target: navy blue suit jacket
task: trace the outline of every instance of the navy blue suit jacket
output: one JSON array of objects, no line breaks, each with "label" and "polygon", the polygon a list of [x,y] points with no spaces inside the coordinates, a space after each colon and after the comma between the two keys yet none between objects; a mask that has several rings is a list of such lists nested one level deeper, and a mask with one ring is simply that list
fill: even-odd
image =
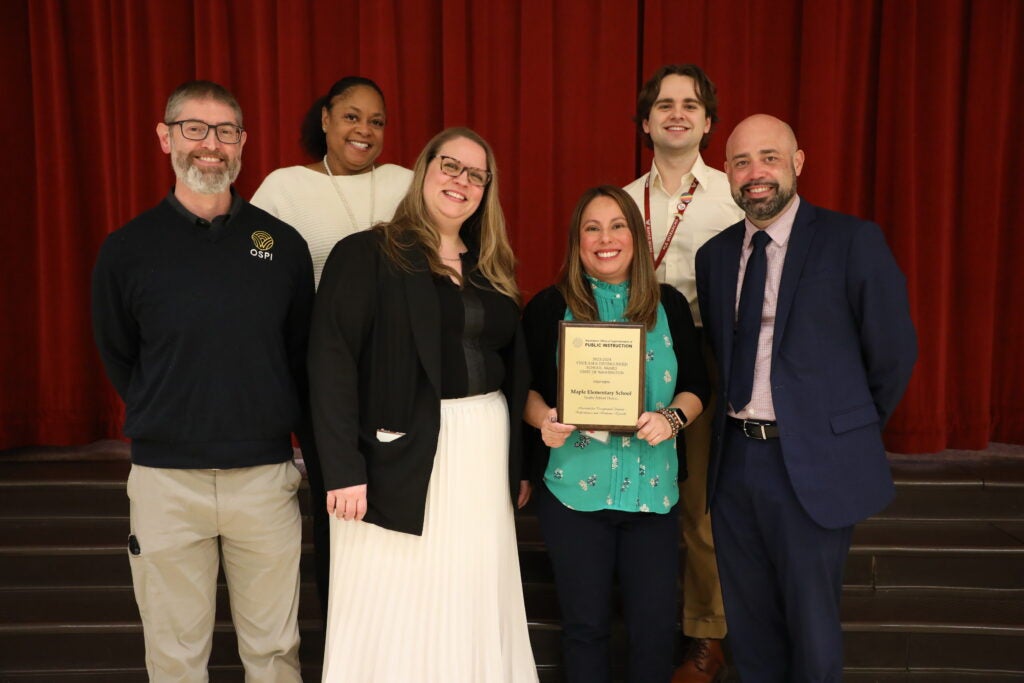
[{"label": "navy blue suit jacket", "polygon": [[[882,429],[907,386],[917,354],[916,336],[909,312],[905,281],[878,225],[820,208],[801,200],[790,237],[780,283],[771,360],[771,388],[785,466],[799,501],[811,518],[827,529],[851,525],[885,508],[895,493],[882,439]],[[700,310],[718,364],[722,394],[715,420],[708,483],[708,506],[713,499],[721,455],[728,403],[739,262],[745,228],[742,220],[708,241],[696,254],[696,272]]]}]

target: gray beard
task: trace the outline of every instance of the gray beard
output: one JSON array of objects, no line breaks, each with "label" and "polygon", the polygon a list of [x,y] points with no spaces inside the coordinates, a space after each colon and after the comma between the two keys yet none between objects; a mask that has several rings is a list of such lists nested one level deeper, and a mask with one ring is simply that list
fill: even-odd
[{"label": "gray beard", "polygon": [[241,163],[240,159],[227,162],[227,167],[222,171],[213,171],[205,172],[191,164],[187,155],[172,153],[172,164],[177,178],[191,190],[199,194],[219,194],[229,190],[231,185],[240,173]]}]

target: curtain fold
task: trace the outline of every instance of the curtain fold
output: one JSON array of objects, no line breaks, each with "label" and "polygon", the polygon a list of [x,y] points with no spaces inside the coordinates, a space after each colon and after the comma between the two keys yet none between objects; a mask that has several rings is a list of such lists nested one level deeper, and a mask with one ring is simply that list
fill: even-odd
[{"label": "curtain fold", "polygon": [[855,1],[757,0],[499,0],[378,0],[362,3],[272,0],[17,0],[0,5],[5,91],[12,95],[0,119],[11,156],[1,172],[9,237],[0,276],[5,331],[0,351],[0,448],[81,443],[119,435],[123,408],[104,376],[89,330],[89,275],[99,246],[107,234],[160,200],[174,180],[154,133],[170,90],[190,78],[209,78],[232,88],[243,108],[249,137],[238,189],[249,197],[269,170],[307,161],[298,145],[299,125],[311,102],[341,76],[359,73],[378,81],[386,94],[389,122],[382,161],[411,165],[423,144],[444,126],[468,124],[491,142],[499,162],[501,193],[524,292],[530,295],[554,280],[563,253],[569,214],[583,189],[601,183],[625,184],[649,168],[651,156],[636,137],[632,119],[638,87],[662,63],[691,61],[702,65],[719,87],[721,121],[703,158],[721,169],[728,132],[745,115],[766,111],[792,123],[808,156],[799,191],[811,202],[878,221],[907,277],[922,352],[910,389],[887,429],[888,447],[907,453],[982,447],[990,440],[1024,443],[1024,421],[1016,415],[1016,390],[1024,384],[1024,362],[1017,351],[1024,286],[1015,257],[1024,247],[1024,236],[1012,227],[1012,180],[1020,174],[1024,140],[1013,116],[1024,104],[1024,4],[1014,0]]},{"label": "curtain fold", "polygon": [[990,431],[994,440],[1011,443],[1024,443],[1024,422],[1018,408],[1024,370],[1024,357],[1020,354],[1021,318],[1017,313],[1024,299],[1024,288],[1019,255],[1024,253],[1024,234],[1013,227],[1014,180],[1024,173],[1024,136],[1016,116],[1024,105],[1024,91],[1019,84],[1024,80],[1024,5],[1011,2],[989,7],[968,3],[968,48],[965,52],[966,86],[963,91],[965,114],[962,124],[966,140],[959,178],[963,184],[957,230],[963,249],[972,255],[969,272],[976,271],[980,277],[971,279],[971,288],[957,301],[961,306],[981,307],[976,319],[979,330],[976,340],[982,350],[991,348],[991,353],[980,355],[979,371],[985,373],[989,390],[975,406],[975,397],[960,390],[951,380],[950,391],[957,399],[958,408],[980,416],[972,426],[975,438],[983,438]]},{"label": "curtain fold", "polygon": [[41,433],[40,422],[44,420],[37,391],[39,367],[45,361],[39,348],[42,304],[36,280],[38,264],[41,260],[40,232],[36,219],[35,143],[36,129],[33,78],[30,63],[29,7],[27,3],[0,3],[0,63],[4,64],[3,83],[10,105],[0,108],[0,129],[8,155],[8,163],[0,164],[0,185],[3,189],[3,218],[6,229],[0,272],[0,319],[4,328],[0,343],[0,446],[34,442]]}]

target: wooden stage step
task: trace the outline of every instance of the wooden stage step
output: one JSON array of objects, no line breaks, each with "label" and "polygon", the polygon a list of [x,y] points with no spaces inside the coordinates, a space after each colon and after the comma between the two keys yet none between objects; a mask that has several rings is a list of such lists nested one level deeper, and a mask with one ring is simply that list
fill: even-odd
[{"label": "wooden stage step", "polygon": [[[898,491],[896,500],[885,512],[856,527],[845,579],[842,610],[846,649],[845,681],[913,682],[922,683],[1024,680],[1024,447],[1002,447],[996,454],[961,453],[891,458]],[[125,546],[128,533],[128,502],[124,486],[129,467],[124,444],[107,442],[84,449],[28,449],[0,454],[0,615],[0,683],[55,681],[145,681],[142,633],[132,591]],[[561,681],[559,612],[550,567],[535,516],[528,510],[517,518],[522,572],[532,641],[542,682]],[[321,655],[316,636],[322,627],[311,571],[311,549],[307,541],[303,548],[300,624],[304,639],[302,659],[305,678],[318,681]],[[222,579],[211,665],[211,681],[242,681]],[[622,652],[625,638],[619,623],[613,643]],[[309,538],[308,518],[302,533]]]}]

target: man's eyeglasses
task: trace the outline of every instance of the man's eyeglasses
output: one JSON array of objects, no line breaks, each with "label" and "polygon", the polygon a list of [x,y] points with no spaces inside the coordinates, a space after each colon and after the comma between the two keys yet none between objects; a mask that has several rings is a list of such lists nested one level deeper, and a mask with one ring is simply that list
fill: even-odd
[{"label": "man's eyeglasses", "polygon": [[491,180],[492,176],[491,172],[487,170],[466,166],[458,160],[452,157],[444,155],[439,155],[441,171],[450,177],[458,177],[465,171],[470,184],[482,187],[487,186]]},{"label": "man's eyeglasses", "polygon": [[178,125],[184,138],[188,140],[201,141],[206,139],[211,128],[215,130],[215,135],[220,142],[226,144],[239,144],[244,128],[230,123],[224,123],[213,125],[197,120],[181,120],[165,123],[169,126]]}]

